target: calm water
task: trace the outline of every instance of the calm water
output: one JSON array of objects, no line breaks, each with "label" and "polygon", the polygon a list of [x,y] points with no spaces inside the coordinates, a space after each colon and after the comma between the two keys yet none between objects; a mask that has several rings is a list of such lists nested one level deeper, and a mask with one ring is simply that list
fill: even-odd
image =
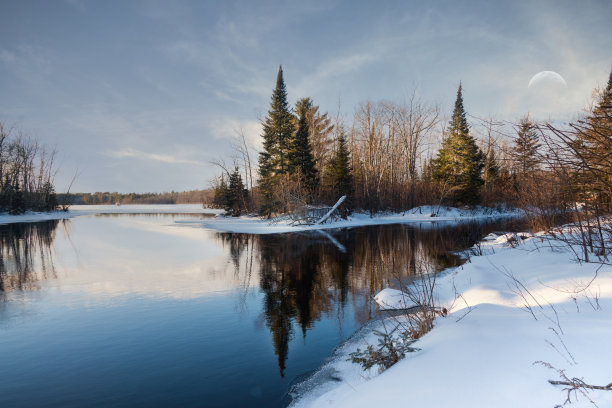
[{"label": "calm water", "polygon": [[336,346],[377,313],[370,296],[402,277],[410,277],[422,260],[438,270],[460,262],[450,251],[466,248],[491,231],[511,228],[503,223],[448,226],[431,224],[378,226],[320,232],[273,235],[254,235],[218,233],[175,221],[195,218],[188,215],[112,215],[75,218],[71,220],[0,226],[0,407],[192,406],[213,407],[279,407],[293,379],[318,367]]}]

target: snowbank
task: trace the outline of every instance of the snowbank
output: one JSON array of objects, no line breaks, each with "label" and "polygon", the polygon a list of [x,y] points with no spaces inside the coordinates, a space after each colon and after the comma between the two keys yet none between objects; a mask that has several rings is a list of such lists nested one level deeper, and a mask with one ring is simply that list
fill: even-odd
[{"label": "snowbank", "polygon": [[[420,349],[381,374],[374,370],[363,372],[360,366],[346,361],[349,352],[377,342],[368,328],[340,347],[334,358],[320,370],[332,374],[334,381],[323,381],[318,373],[295,388],[298,397],[293,407],[367,407],[378,406],[481,407],[554,406],[563,404],[567,396],[563,386],[550,385],[548,380],[561,380],[559,369],[569,378],[580,378],[588,384],[604,386],[612,382],[612,349],[608,346],[612,335],[612,267],[574,262],[570,249],[560,250],[561,243],[548,240],[542,235],[529,237],[526,233],[515,236],[489,236],[481,245],[486,255],[471,258],[471,262],[449,272],[438,280],[437,293],[441,305],[450,311],[449,316],[436,318],[434,329],[413,345]],[[592,406],[588,397],[601,407],[612,406],[612,391],[588,390],[587,396],[571,393],[572,406]],[[374,327],[381,329],[381,322],[373,322]],[[549,364],[553,369],[538,362]]]},{"label": "snowbank", "polygon": [[394,289],[390,288],[386,288],[381,291],[373,298],[379,306],[381,310],[402,310],[411,308],[418,305],[410,299],[409,295],[399,290]]},{"label": "snowbank", "polygon": [[70,206],[69,211],[57,211],[45,213],[29,212],[19,215],[10,215],[6,213],[0,213],[0,224],[5,224],[25,222],[36,222],[49,220],[66,219],[79,216],[101,214],[216,214],[223,212],[221,210],[207,209],[203,208],[201,204],[177,204],[175,205],[123,205],[119,206],[113,205],[76,205]]},{"label": "snowbank", "polygon": [[423,206],[401,213],[384,213],[372,215],[361,213],[355,213],[346,220],[342,220],[316,225],[291,225],[290,221],[271,222],[270,220],[250,216],[236,217],[220,217],[213,219],[201,221],[203,227],[220,231],[242,233],[263,234],[280,233],[302,231],[376,225],[404,223],[450,221],[464,221],[476,219],[511,217],[518,217],[523,215],[519,210],[497,210],[489,208],[479,207],[475,209],[462,209],[449,207]]}]

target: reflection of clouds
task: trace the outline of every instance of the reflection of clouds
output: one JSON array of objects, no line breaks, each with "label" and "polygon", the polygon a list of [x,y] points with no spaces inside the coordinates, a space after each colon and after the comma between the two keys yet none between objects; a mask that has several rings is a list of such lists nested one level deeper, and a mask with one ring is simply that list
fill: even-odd
[{"label": "reflection of clouds", "polygon": [[243,271],[237,271],[229,265],[227,253],[211,238],[209,233],[199,228],[186,228],[173,225],[171,217],[124,217],[106,218],[81,218],[73,222],[70,239],[72,247],[67,237],[56,238],[57,267],[59,279],[46,284],[57,287],[61,292],[76,295],[95,296],[99,302],[105,297],[138,296],[158,298],[191,299],[222,291],[234,290],[244,286]]},{"label": "reflection of clouds", "polygon": [[142,262],[132,262],[127,265],[123,264],[119,266],[110,264],[101,268],[89,269],[86,273],[73,269],[65,269],[65,275],[58,284],[62,293],[80,296],[92,297],[100,299],[111,297],[133,296],[161,299],[167,298],[174,299],[193,299],[213,294],[217,292],[224,292],[234,290],[239,287],[241,282],[240,278],[232,276],[213,262],[200,264],[169,266],[162,266],[156,265],[154,260]]}]

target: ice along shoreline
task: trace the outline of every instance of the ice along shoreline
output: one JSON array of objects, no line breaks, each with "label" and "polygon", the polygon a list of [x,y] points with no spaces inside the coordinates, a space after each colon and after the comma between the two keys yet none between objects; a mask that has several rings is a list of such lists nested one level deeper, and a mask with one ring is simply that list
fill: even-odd
[{"label": "ice along shoreline", "polygon": [[474,220],[509,218],[523,217],[522,211],[514,209],[498,209],[483,207],[479,207],[472,209],[461,209],[452,207],[422,206],[404,212],[394,213],[379,213],[371,216],[366,213],[354,213],[345,220],[334,221],[316,225],[293,225],[288,221],[275,222],[259,217],[248,216],[236,217],[218,217],[195,222],[199,222],[205,228],[222,232],[260,234],[269,234],[341,228],[375,225],[383,225],[407,223],[440,222],[458,222]]}]

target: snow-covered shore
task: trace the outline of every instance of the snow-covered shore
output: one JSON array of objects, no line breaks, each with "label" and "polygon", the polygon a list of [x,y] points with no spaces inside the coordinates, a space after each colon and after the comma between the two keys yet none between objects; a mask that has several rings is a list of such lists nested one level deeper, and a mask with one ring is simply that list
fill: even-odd
[{"label": "snow-covered shore", "polygon": [[347,219],[316,225],[291,225],[290,221],[271,222],[270,220],[250,216],[236,217],[219,217],[201,221],[202,226],[206,228],[220,231],[241,233],[264,234],[292,232],[314,230],[376,225],[406,223],[450,221],[465,221],[491,218],[516,217],[523,216],[519,210],[499,210],[481,207],[474,209],[462,209],[450,207],[422,206],[405,212],[397,213],[382,213],[371,216],[364,213],[354,213]]},{"label": "snow-covered shore", "polygon": [[5,224],[27,222],[36,222],[50,220],[66,219],[80,216],[102,214],[215,214],[219,214],[222,210],[208,209],[203,208],[201,204],[177,204],[173,205],[123,205],[119,206],[113,205],[71,205],[68,211],[56,211],[44,213],[33,212],[17,215],[12,215],[5,213],[0,213],[0,224]]},{"label": "snow-covered shore", "polygon": [[[588,384],[604,386],[612,382],[612,350],[609,346],[612,335],[612,267],[574,262],[571,251],[560,242],[546,239],[541,234],[524,240],[515,246],[517,236],[491,236],[478,247],[484,255],[471,257],[471,261],[451,271],[438,280],[437,293],[440,306],[450,309],[448,316],[436,318],[434,329],[412,345],[420,349],[381,374],[374,368],[365,373],[359,365],[346,361],[349,353],[368,344],[378,344],[372,329],[382,329],[382,323],[376,320],[338,349],[334,357],[308,380],[295,386],[293,407],[352,407],[396,406],[439,407],[551,407],[563,404],[568,395],[563,386],[551,385],[547,380],[562,380],[559,372],[538,362],[544,362],[565,373],[568,378],[580,378]],[[592,406],[588,397],[600,407],[612,407],[612,391],[587,389],[588,395],[571,393],[572,406]]]}]

